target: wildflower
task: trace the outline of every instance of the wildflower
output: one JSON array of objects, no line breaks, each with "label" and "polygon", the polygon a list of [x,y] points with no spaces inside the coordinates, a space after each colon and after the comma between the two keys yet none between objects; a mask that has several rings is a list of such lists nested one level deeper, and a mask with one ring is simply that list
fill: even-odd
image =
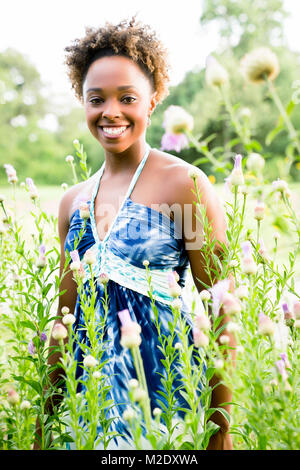
[{"label": "wildflower", "polygon": [[188,171],[188,176],[193,179],[197,179],[199,175],[199,171],[196,167],[192,166],[191,166]]},{"label": "wildflower", "polygon": [[211,297],[211,295],[209,291],[207,290],[202,290],[199,295],[201,300],[204,301],[209,301]]},{"label": "wildflower", "polygon": [[0,203],[3,203],[5,200],[5,196],[2,194],[0,194]]},{"label": "wildflower", "polygon": [[182,301],[177,297],[172,301],[171,306],[175,309],[179,309],[179,311],[182,307]]},{"label": "wildflower", "polygon": [[89,219],[90,217],[90,211],[89,204],[86,202],[82,202],[84,201],[80,202],[79,209],[80,217],[83,219]]},{"label": "wildflower", "polygon": [[69,326],[73,325],[76,320],[75,316],[72,314],[69,313],[63,316],[65,317],[62,318],[62,322],[65,326]]},{"label": "wildflower", "polygon": [[240,313],[241,311],[241,306],[239,302],[231,293],[227,292],[223,295],[222,300],[222,307],[226,315],[236,315]]},{"label": "wildflower", "polygon": [[257,203],[254,209],[254,218],[257,220],[262,220],[264,218],[265,212],[265,206],[263,202],[261,201],[257,201]]},{"label": "wildflower", "polygon": [[288,185],[285,180],[280,180],[278,177],[278,179],[272,182],[273,191],[278,191],[282,194],[284,193],[288,193],[289,190]]},{"label": "wildflower", "polygon": [[194,343],[197,348],[203,347],[207,347],[209,343],[209,339],[207,335],[201,330],[198,328],[193,328],[192,332],[193,334],[193,339]]},{"label": "wildflower", "polygon": [[194,321],[196,328],[201,329],[199,330],[207,331],[210,329],[211,325],[209,317],[205,314],[204,313],[200,313],[195,316],[195,320]]},{"label": "wildflower", "polygon": [[43,342],[45,342],[47,340],[47,336],[46,333],[42,332],[40,336],[40,340]]},{"label": "wildflower", "polygon": [[8,178],[8,182],[11,183],[16,183],[18,180],[15,168],[10,164],[4,164],[4,167]]},{"label": "wildflower", "polygon": [[97,380],[99,380],[101,378],[101,374],[100,371],[94,371],[93,373],[93,377]]},{"label": "wildflower", "polygon": [[219,87],[223,85],[228,82],[228,74],[225,68],[212,56],[208,56],[206,60],[206,70],[205,74],[206,82],[209,86],[215,86]]},{"label": "wildflower", "polygon": [[241,285],[236,289],[235,293],[236,297],[242,300],[242,299],[246,299],[248,296],[248,287],[245,285]]},{"label": "wildflower", "polygon": [[20,400],[20,396],[19,395],[14,388],[10,388],[7,393],[7,398],[8,402],[12,405],[16,405],[18,404]]},{"label": "wildflower", "polygon": [[68,334],[67,329],[60,323],[56,323],[53,328],[52,333],[52,337],[56,340],[62,340],[66,338],[67,338]]},{"label": "wildflower", "polygon": [[235,333],[239,331],[240,329],[240,325],[238,323],[232,321],[228,322],[228,323],[226,327],[226,330],[230,333]]},{"label": "wildflower", "polygon": [[31,408],[31,403],[27,400],[23,400],[20,405],[20,409],[23,410],[27,410]]},{"label": "wildflower", "polygon": [[280,356],[283,361],[284,361],[286,369],[287,368],[291,368],[291,366],[288,360],[287,354],[285,353],[281,353]]},{"label": "wildflower", "polygon": [[94,368],[97,364],[98,362],[96,358],[95,359],[92,355],[88,355],[83,359],[83,363],[84,367],[90,368]]},{"label": "wildflower", "polygon": [[124,411],[122,416],[125,421],[130,421],[136,417],[136,413],[131,407],[127,407],[125,411]]},{"label": "wildflower", "polygon": [[84,257],[84,262],[89,265],[92,265],[96,263],[96,258],[95,254],[92,249],[89,249],[85,252]]},{"label": "wildflower", "polygon": [[29,354],[33,355],[36,354],[37,350],[36,352],[36,348],[32,340],[28,343],[28,350]]},{"label": "wildflower", "polygon": [[247,107],[243,107],[240,111],[240,116],[241,116],[245,118],[249,118],[251,115],[251,109]]},{"label": "wildflower", "polygon": [[171,135],[177,134],[181,134],[187,131],[192,131],[194,125],[194,121],[192,116],[183,108],[175,105],[170,105],[164,113],[164,117],[163,126],[166,130],[166,133],[173,134]]},{"label": "wildflower", "polygon": [[32,179],[32,178],[27,177],[29,178],[26,178],[26,183],[29,191],[29,195],[32,200],[38,199],[39,195],[38,191]]},{"label": "wildflower", "polygon": [[108,283],[109,279],[107,274],[105,273],[100,273],[100,275],[98,277],[98,282],[103,285],[106,285]]},{"label": "wildflower", "polygon": [[72,262],[70,265],[70,269],[73,271],[77,271],[80,269],[81,265],[79,254],[77,250],[74,250],[70,252],[70,257],[71,255]]},{"label": "wildflower", "polygon": [[183,350],[183,347],[182,343],[178,342],[174,345],[174,349],[179,351]]},{"label": "wildflower", "polygon": [[221,359],[216,359],[214,362],[214,368],[219,370],[222,369],[223,369],[224,365],[224,361]]},{"label": "wildflower", "polygon": [[186,135],[182,133],[180,134],[175,134],[167,133],[167,132],[163,134],[161,141],[161,150],[164,151],[169,151],[174,150],[178,153],[180,153],[182,149],[187,148],[189,144],[189,143],[188,139]]},{"label": "wildflower", "polygon": [[249,171],[253,172],[254,174],[261,173],[261,172],[264,168],[265,164],[265,160],[264,159],[260,154],[256,153],[252,152],[254,153],[250,153],[246,161],[246,165]]},{"label": "wildflower", "polygon": [[68,187],[68,184],[66,183],[62,183],[61,186],[64,191],[66,191]]},{"label": "wildflower", "polygon": [[141,339],[140,332],[141,334],[141,329],[140,325],[132,320],[129,313],[128,309],[124,310],[120,311],[119,310],[118,315],[121,322],[121,338],[120,343],[122,347],[127,348],[131,348],[139,346],[141,343]]},{"label": "wildflower", "polygon": [[227,335],[224,334],[220,336],[219,339],[220,344],[228,344],[230,340],[230,337]]},{"label": "wildflower", "polygon": [[288,377],[288,375],[286,371],[286,368],[284,360],[281,359],[277,361],[276,360],[275,365],[279,374],[282,378],[283,381],[286,381]]},{"label": "wildflower", "polygon": [[73,144],[75,147],[79,145],[79,140],[78,139],[74,139],[73,142]]},{"label": "wildflower", "polygon": [[230,280],[226,279],[224,280],[218,281],[210,290],[212,297],[212,307],[213,313],[216,317],[218,315],[222,300],[222,299],[225,294],[225,293],[229,291],[229,281]]},{"label": "wildflower", "polygon": [[160,417],[162,413],[162,410],[159,408],[157,407],[153,409],[153,416],[156,417]]},{"label": "wildflower", "polygon": [[63,306],[61,310],[61,313],[64,315],[68,314],[70,311],[68,307],[67,306]]},{"label": "wildflower", "polygon": [[273,336],[275,331],[275,327],[273,321],[267,316],[261,312],[259,315],[258,333],[263,336]]},{"label": "wildflower", "polygon": [[144,266],[147,267],[149,266],[149,261],[148,260],[144,260],[143,263]]},{"label": "wildflower", "polygon": [[300,319],[300,301],[295,301],[293,305],[293,309],[294,315],[296,319]]},{"label": "wildflower", "polygon": [[147,397],[147,392],[143,389],[140,387],[138,387],[133,390],[133,398],[135,402],[141,403],[145,401]]},{"label": "wildflower", "polygon": [[128,385],[130,389],[134,389],[138,387],[139,385],[139,383],[137,379],[133,379],[129,380],[129,381]]},{"label": "wildflower", "polygon": [[293,320],[294,318],[293,314],[290,310],[287,303],[283,303],[282,306],[283,311],[284,315],[284,319],[287,325],[287,326],[291,326],[293,324]]},{"label": "wildflower", "polygon": [[39,248],[39,256],[37,260],[36,264],[38,268],[42,268],[46,266],[46,258],[45,254],[46,250],[45,245],[42,244]]},{"label": "wildflower", "polygon": [[173,273],[175,272],[169,272],[168,274],[168,278],[169,294],[173,297],[179,297],[181,294],[181,288],[177,281],[176,280],[177,276]]},{"label": "wildflower", "polygon": [[259,247],[258,252],[260,255],[263,261],[269,261],[269,257],[267,253],[267,251],[262,238],[260,238],[259,241]]},{"label": "wildflower", "polygon": [[69,156],[66,156],[65,161],[68,163],[73,163],[74,159],[75,158],[71,155],[67,155]]},{"label": "wildflower", "polygon": [[249,53],[244,56],[241,62],[241,67],[243,73],[247,79],[254,83],[262,83],[265,79],[274,80],[279,72],[279,65],[278,60],[276,56],[269,48],[265,47],[261,47],[256,49]]},{"label": "wildflower", "polygon": [[244,178],[242,170],[242,156],[239,154],[238,153],[235,157],[235,161],[233,170],[230,176],[230,184],[234,186],[240,186],[244,184]]},{"label": "wildflower", "polygon": [[255,274],[257,270],[257,266],[253,258],[252,253],[252,247],[250,241],[246,241],[241,244],[242,250],[244,255],[242,261],[242,268],[244,273],[249,275],[253,274],[254,275]]}]

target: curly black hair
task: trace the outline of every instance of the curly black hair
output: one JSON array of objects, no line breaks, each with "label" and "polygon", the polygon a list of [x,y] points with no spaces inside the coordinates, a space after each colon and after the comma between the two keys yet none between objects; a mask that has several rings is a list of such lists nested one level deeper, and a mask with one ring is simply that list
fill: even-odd
[{"label": "curly black hair", "polygon": [[150,81],[153,91],[156,91],[156,101],[158,105],[169,93],[168,87],[169,77],[169,71],[168,54],[166,49],[158,38],[155,32],[147,25],[141,24],[134,15],[130,20],[123,20],[117,25],[107,22],[104,27],[96,28],[86,27],[86,34],[83,38],[74,40],[72,45],[65,48],[67,53],[65,63],[68,68],[68,75],[76,97],[83,103],[83,84],[89,67],[94,60],[104,56],[121,55],[130,58],[139,65]]}]

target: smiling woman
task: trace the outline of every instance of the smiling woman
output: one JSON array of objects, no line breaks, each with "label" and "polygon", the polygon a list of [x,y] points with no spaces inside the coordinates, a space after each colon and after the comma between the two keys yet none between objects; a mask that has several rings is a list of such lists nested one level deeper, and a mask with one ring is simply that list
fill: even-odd
[{"label": "smiling woman", "polygon": [[[193,348],[192,321],[189,310],[180,294],[185,281],[189,264],[199,292],[203,287],[202,282],[208,284],[210,280],[199,252],[203,242],[203,234],[197,223],[194,184],[196,180],[202,194],[202,199],[213,234],[219,243],[224,243],[226,226],[222,205],[207,177],[200,171],[179,158],[150,147],[145,138],[153,110],[167,95],[168,72],[167,53],[150,27],[137,23],[134,17],[128,24],[125,20],[116,26],[109,24],[97,30],[88,29],[85,37],[66,49],[69,74],[73,87],[84,108],[88,127],[92,135],[105,150],[105,162],[96,174],[66,191],[60,203],[58,221],[61,244],[61,274],[68,259],[73,262],[61,282],[62,294],[59,298],[58,315],[62,315],[62,308],[67,307],[75,316],[74,331],[76,338],[74,353],[76,364],[77,391],[85,395],[91,375],[84,365],[84,354],[97,356],[98,344],[92,341],[105,318],[104,341],[106,348],[102,353],[101,365],[107,387],[105,402],[114,404],[105,409],[105,424],[100,418],[101,405],[97,406],[92,419],[97,421],[93,436],[85,443],[92,448],[108,431],[116,434],[110,445],[122,448],[132,445],[132,437],[124,415],[131,403],[128,391],[130,381],[138,372],[130,350],[122,347],[122,327],[117,313],[125,310],[130,327],[138,328],[142,339],[139,349],[145,373],[142,393],[149,393],[149,410],[146,427],[154,416],[154,410],[162,406],[168,410],[165,423],[169,431],[173,432],[175,422],[183,419],[188,403],[179,391],[184,373],[177,360],[173,361],[169,373],[163,368],[164,353],[160,343],[161,338],[168,338],[173,324],[173,347],[181,341],[172,310],[174,298],[188,327],[188,342]],[[216,448],[230,448],[231,442],[227,432],[227,425],[221,414],[214,413],[214,418],[220,427]],[[91,306],[87,305],[95,289],[97,294],[94,307],[95,322],[92,330],[86,316]],[[148,283],[149,271],[159,320],[159,328],[155,327],[153,316],[153,301]],[[231,400],[224,387],[214,402],[214,406]],[[89,428],[89,421],[80,416],[80,427],[84,431]],[[82,218],[80,209],[84,203],[90,212]],[[63,371],[56,369],[51,381],[56,382]],[[172,387],[166,391],[163,384],[172,376]],[[49,358],[53,365],[59,361],[59,356],[55,353]],[[106,293],[110,301],[107,311],[102,301]],[[198,359],[192,355],[190,359],[194,367],[199,369]],[[83,281],[83,293],[77,284],[79,272]],[[197,393],[200,398],[202,385],[199,381]],[[201,430],[202,409],[197,424]],[[79,429],[76,414],[75,431]],[[77,273],[73,274],[72,269],[76,264]],[[57,344],[53,338],[50,347]],[[205,367],[201,362],[200,371]]]}]

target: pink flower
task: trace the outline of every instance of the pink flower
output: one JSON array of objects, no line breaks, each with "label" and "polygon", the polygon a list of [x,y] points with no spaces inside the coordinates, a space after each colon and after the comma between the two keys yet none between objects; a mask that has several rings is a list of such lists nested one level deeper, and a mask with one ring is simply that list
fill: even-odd
[{"label": "pink flower", "polygon": [[204,313],[200,313],[195,316],[195,325],[197,329],[206,331],[210,329],[210,325],[211,326],[209,317],[205,314]]},{"label": "pink flower", "polygon": [[4,164],[4,167],[8,178],[8,182],[11,183],[16,183],[18,180],[17,176],[16,171],[12,165],[10,164]]},{"label": "pink flower", "polygon": [[181,293],[181,288],[176,279],[180,279],[179,278],[178,274],[174,271],[168,273],[168,280],[169,294],[173,297],[179,297]]},{"label": "pink flower", "polygon": [[193,336],[193,340],[195,345],[197,348],[204,347],[208,346],[209,342],[209,339],[205,333],[203,333],[203,331],[198,328],[193,328],[192,332]]},{"label": "pink flower", "polygon": [[79,255],[78,250],[75,250],[70,252],[70,255],[72,262],[70,265],[70,269],[73,271],[79,271],[81,268],[81,264]]},{"label": "pink flower", "polygon": [[280,356],[283,361],[284,361],[285,367],[289,368],[291,367],[289,361],[288,362],[288,357],[286,353],[281,353]]},{"label": "pink flower", "polygon": [[120,342],[121,346],[125,348],[129,348],[138,347],[141,343],[141,339],[140,332],[141,334],[141,329],[140,325],[132,320],[129,313],[128,308],[118,312],[118,314],[121,324],[121,338]]},{"label": "pink flower", "polygon": [[297,302],[294,302],[293,307],[294,317],[295,315],[296,319],[300,319],[300,301],[295,301]]},{"label": "pink flower", "polygon": [[39,257],[36,264],[40,268],[44,267],[46,264],[46,255],[45,257],[46,250],[45,245],[42,244],[39,248]]},{"label": "pink flower", "polygon": [[225,315],[235,315],[240,313],[241,311],[241,306],[239,302],[233,295],[228,292],[227,292],[223,295],[222,300],[222,304],[224,311]]},{"label": "pink flower", "polygon": [[275,362],[275,367],[276,365],[277,370],[281,376],[284,382],[285,381],[286,381],[288,377],[285,366],[285,362],[282,359]]},{"label": "pink flower", "polygon": [[32,179],[32,178],[27,177],[29,178],[26,178],[26,183],[28,187],[29,193],[31,199],[35,199],[39,196],[38,191]]},{"label": "pink flower", "polygon": [[273,321],[267,316],[263,313],[261,312],[259,315],[258,329],[258,333],[261,335],[272,336],[274,333],[275,329]]},{"label": "pink flower", "polygon": [[164,150],[168,151],[175,150],[178,154],[184,148],[188,148],[189,142],[187,136],[183,133],[176,134],[172,134],[167,132],[162,136],[161,143],[161,148],[160,150],[164,151]]},{"label": "pink flower", "polygon": [[215,285],[210,288],[210,290],[212,297],[212,307],[213,313],[216,317],[219,313],[219,310],[222,302],[223,296],[228,292],[229,288],[229,281],[230,280],[226,279],[224,280],[218,281]]}]

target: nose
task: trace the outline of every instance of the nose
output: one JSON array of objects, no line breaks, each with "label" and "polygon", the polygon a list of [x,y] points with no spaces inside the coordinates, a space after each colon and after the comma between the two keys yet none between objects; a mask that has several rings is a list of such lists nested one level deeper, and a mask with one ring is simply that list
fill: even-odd
[{"label": "nose", "polygon": [[114,99],[107,99],[104,104],[102,115],[102,117],[112,120],[118,117],[120,117],[120,112],[119,108],[118,101]]}]

